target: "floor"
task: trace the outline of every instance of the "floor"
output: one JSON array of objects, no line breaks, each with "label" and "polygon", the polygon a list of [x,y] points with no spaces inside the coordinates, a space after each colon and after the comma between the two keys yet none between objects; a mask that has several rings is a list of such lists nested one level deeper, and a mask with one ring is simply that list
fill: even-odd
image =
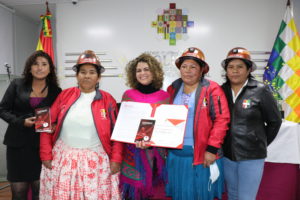
[{"label": "floor", "polygon": [[1,188],[0,193],[0,200],[10,200],[11,198],[11,194],[10,187],[5,187],[10,183],[6,182],[0,182],[0,190]]}]

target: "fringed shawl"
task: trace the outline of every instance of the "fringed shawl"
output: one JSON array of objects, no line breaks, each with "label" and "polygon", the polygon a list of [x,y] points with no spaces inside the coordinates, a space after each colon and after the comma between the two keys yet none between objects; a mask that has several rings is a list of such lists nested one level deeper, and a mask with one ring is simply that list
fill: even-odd
[{"label": "fringed shawl", "polygon": [[[165,164],[166,152],[165,148],[158,148],[154,147],[147,149],[141,149],[137,148],[132,144],[126,144],[125,146],[121,171],[120,184],[122,192],[123,198],[135,200],[144,199],[151,197],[156,193],[155,188],[161,186],[163,187],[166,180]],[[161,90],[160,90],[150,94],[145,94],[135,89],[130,89],[125,92],[123,96],[122,101],[131,101],[147,103],[169,103],[169,94]]]}]

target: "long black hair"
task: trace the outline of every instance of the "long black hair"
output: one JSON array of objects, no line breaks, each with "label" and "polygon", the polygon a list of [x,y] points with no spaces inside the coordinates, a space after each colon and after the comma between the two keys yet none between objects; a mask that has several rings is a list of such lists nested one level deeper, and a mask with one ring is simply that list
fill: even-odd
[{"label": "long black hair", "polygon": [[47,83],[53,85],[58,86],[58,81],[57,76],[55,71],[55,67],[53,63],[52,58],[45,52],[41,50],[37,50],[39,51],[36,51],[27,58],[24,68],[23,74],[22,74],[26,84],[32,84],[33,77],[31,73],[31,66],[35,63],[37,58],[40,57],[47,59],[49,66],[50,73],[48,75],[46,79]]}]

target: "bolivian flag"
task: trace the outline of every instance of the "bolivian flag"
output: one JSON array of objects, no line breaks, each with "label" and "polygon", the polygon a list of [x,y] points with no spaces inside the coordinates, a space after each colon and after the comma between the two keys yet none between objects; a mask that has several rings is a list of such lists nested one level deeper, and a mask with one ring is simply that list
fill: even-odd
[{"label": "bolivian flag", "polygon": [[42,50],[49,54],[54,62],[53,41],[52,43],[52,31],[50,19],[52,16],[50,11],[49,10],[48,6],[48,2],[46,2],[47,8],[46,14],[45,15],[41,15],[40,18],[42,23],[42,27],[39,38],[36,50]]}]

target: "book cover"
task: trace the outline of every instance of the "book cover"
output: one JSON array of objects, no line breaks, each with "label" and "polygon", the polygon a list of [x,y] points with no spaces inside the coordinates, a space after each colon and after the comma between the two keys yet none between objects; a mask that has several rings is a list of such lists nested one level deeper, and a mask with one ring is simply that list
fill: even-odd
[{"label": "book cover", "polygon": [[44,107],[46,108],[41,108],[35,109],[35,117],[36,115],[35,128],[36,132],[48,132],[50,133],[52,129],[51,125],[50,108],[48,107]]},{"label": "book cover", "polygon": [[138,131],[136,135],[135,141],[143,141],[147,142],[151,140],[151,138],[153,131],[155,123],[155,120],[149,119],[141,119],[139,126]]}]

